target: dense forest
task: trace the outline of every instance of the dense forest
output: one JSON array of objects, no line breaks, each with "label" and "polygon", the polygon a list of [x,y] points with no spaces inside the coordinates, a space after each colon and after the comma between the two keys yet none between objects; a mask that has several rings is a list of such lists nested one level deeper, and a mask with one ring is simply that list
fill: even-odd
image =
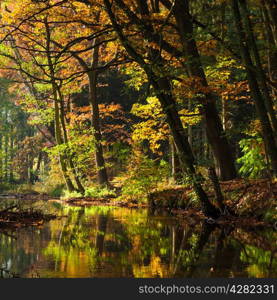
[{"label": "dense forest", "polygon": [[276,107],[277,85],[277,0],[112,0],[26,0],[18,1],[2,0],[1,4],[0,51],[0,107],[0,177],[2,194],[7,191],[35,193],[79,201],[111,199],[127,205],[142,205],[147,202],[154,206],[185,208],[188,204],[200,209],[204,216],[215,219],[223,215],[237,216],[238,190],[244,190],[248,195],[244,209],[257,217],[274,216],[277,168],[277,126]]},{"label": "dense forest", "polygon": [[275,277],[277,270],[276,233],[277,158],[277,0],[1,0],[0,5],[0,278],[29,277],[109,277],[202,277]]}]

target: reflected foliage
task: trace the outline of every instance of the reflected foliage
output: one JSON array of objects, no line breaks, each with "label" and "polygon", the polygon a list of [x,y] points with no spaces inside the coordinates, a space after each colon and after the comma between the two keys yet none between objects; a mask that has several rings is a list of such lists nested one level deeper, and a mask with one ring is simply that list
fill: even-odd
[{"label": "reflected foliage", "polygon": [[0,265],[2,277],[11,277],[16,273],[23,277],[265,277],[276,276],[276,249],[274,241],[277,233],[271,230],[252,233],[232,228],[222,228],[205,223],[192,226],[171,216],[152,215],[145,209],[135,210],[124,208],[100,207],[83,208],[75,207],[64,207],[55,205],[44,204],[45,210],[55,212],[64,217],[53,220],[39,228],[24,228],[12,233],[1,231],[0,240]]}]

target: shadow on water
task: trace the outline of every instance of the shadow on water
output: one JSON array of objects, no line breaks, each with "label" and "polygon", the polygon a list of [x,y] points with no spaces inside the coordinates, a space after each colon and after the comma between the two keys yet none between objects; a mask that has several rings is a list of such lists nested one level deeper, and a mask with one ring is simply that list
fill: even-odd
[{"label": "shadow on water", "polygon": [[36,277],[204,277],[271,277],[276,276],[277,264],[276,249],[276,231],[269,229],[261,231],[246,231],[239,228],[223,227],[205,222],[192,224],[169,215],[165,212],[159,212],[154,215],[145,209],[135,209],[104,207],[93,207],[87,208],[63,206],[44,202],[35,202],[31,204],[48,212],[67,216],[50,221],[40,227],[21,228],[12,232],[0,231],[0,277]]}]

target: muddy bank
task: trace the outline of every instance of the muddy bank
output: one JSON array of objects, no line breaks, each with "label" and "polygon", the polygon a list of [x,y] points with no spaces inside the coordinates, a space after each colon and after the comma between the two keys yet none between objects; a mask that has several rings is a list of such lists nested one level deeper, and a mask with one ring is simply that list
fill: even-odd
[{"label": "muddy bank", "polygon": [[50,202],[55,202],[72,206],[77,206],[81,207],[86,206],[84,207],[95,206],[113,206],[117,207],[136,208],[145,208],[150,206],[146,203],[139,203],[139,201],[135,200],[126,202],[128,201],[117,200],[116,198],[102,197],[104,198],[83,197],[81,198],[60,199],[49,199]]}]

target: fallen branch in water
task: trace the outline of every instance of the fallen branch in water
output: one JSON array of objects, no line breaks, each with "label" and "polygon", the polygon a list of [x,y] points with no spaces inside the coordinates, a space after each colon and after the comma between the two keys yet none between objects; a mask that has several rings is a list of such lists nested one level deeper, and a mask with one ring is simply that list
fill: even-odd
[{"label": "fallen branch in water", "polygon": [[14,228],[30,226],[38,226],[43,224],[44,222],[49,221],[56,218],[56,216],[51,214],[45,214],[40,211],[27,210],[15,211],[17,212],[10,211],[16,207],[17,206],[12,206],[10,207],[5,209],[0,212],[0,228]]}]

